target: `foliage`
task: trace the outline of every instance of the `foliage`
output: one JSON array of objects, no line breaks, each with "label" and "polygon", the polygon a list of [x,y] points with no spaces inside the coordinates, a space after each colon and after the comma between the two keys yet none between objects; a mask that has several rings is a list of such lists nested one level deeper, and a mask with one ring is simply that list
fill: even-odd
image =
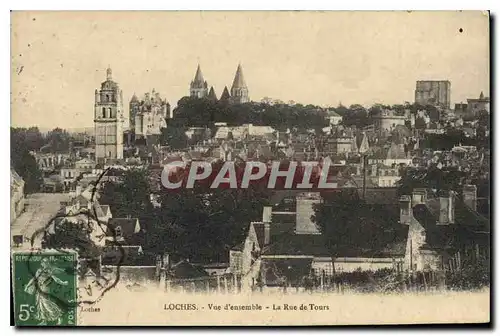
[{"label": "foliage", "polygon": [[454,146],[463,145],[476,145],[475,139],[467,138],[462,130],[458,129],[448,128],[444,134],[427,134],[423,142],[423,147],[436,150],[451,150]]},{"label": "foliage", "polygon": [[185,133],[187,128],[170,125],[165,128],[161,128],[160,141],[161,144],[170,146],[170,148],[174,150],[183,149],[187,148],[188,144],[188,138]]},{"label": "foliage", "polygon": [[40,145],[38,138],[39,133],[37,128],[31,128],[27,130],[22,128],[11,128],[11,167],[25,180],[25,193],[29,194],[30,193],[38,192],[43,182],[42,174],[34,157],[30,152]]},{"label": "foliage", "polygon": [[480,260],[470,261],[462,266],[460,270],[456,272],[451,272],[447,273],[446,281],[448,288],[452,289],[461,290],[466,290],[479,289],[490,286],[490,272],[489,261],[485,258]]},{"label": "foliage", "polygon": [[461,191],[463,185],[466,177],[466,173],[455,169],[442,170],[432,166],[431,168],[421,169],[408,168],[403,170],[401,178],[397,183],[399,195],[407,195],[411,194],[414,188],[428,188],[437,190],[438,192],[442,190],[444,191],[449,190]]},{"label": "foliage", "polygon": [[177,128],[198,127],[207,127],[213,130],[215,122],[224,122],[231,126],[241,125],[246,123],[250,123],[256,125],[267,125],[275,128],[281,131],[294,128],[303,129],[320,129],[327,126],[327,122],[325,118],[325,112],[316,106],[310,105],[304,106],[299,104],[289,105],[283,103],[277,104],[271,104],[268,102],[257,103],[253,102],[241,104],[229,105],[224,102],[207,99],[202,99],[191,97],[185,97],[179,100],[177,107],[174,110],[174,117],[169,125]]},{"label": "foliage", "polygon": [[76,249],[80,258],[93,258],[99,256],[100,250],[90,238],[90,229],[86,220],[80,220],[76,222],[70,221],[66,219],[63,219],[54,223],[54,229],[53,233],[46,232],[42,241],[42,247],[50,249]]},{"label": "foliage", "polygon": [[150,190],[146,171],[133,171],[126,171],[121,183],[109,182],[104,185],[100,197],[100,203],[110,205],[114,217],[125,217],[129,216],[139,218],[141,225],[146,231],[144,245],[145,250],[150,252],[159,253],[166,251],[177,256],[205,262],[227,261],[229,249],[243,241],[250,222],[260,220],[263,205],[267,202],[268,196],[266,188],[252,187],[247,189],[210,189],[197,185],[193,189],[163,190],[159,196],[160,207],[154,208],[150,201]]},{"label": "foliage", "polygon": [[70,147],[70,136],[68,132],[60,128],[55,128],[47,134],[46,142],[49,147],[51,152],[60,153],[65,153],[69,151]]},{"label": "foliage", "polygon": [[148,180],[147,170],[143,169],[131,169],[124,173],[122,182],[106,182],[102,187],[99,193],[100,194],[99,201],[102,204],[109,205],[114,217],[118,217],[123,218],[129,216],[140,219],[152,211],[152,205],[150,199],[150,186]]}]

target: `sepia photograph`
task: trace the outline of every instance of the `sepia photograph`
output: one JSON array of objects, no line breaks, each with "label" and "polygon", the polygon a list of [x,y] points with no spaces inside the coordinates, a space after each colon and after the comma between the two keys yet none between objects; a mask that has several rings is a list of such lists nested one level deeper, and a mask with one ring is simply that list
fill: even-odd
[{"label": "sepia photograph", "polygon": [[347,326],[454,324],[490,324],[491,232],[491,207],[490,12],[480,11],[18,11],[10,12],[10,185],[11,315],[16,326]]}]

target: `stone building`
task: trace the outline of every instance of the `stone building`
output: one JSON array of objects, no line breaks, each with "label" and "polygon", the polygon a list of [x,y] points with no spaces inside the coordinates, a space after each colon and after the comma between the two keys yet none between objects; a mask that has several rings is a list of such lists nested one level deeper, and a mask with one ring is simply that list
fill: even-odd
[{"label": "stone building", "polygon": [[[241,64],[239,64],[236,71],[231,88],[229,91],[226,85],[220,97],[219,101],[231,104],[240,104],[250,102],[248,88],[245,81]],[[211,100],[217,100],[214,88],[213,87],[209,87],[207,82],[204,78],[199,64],[193,81],[190,84],[190,96],[198,98],[207,98]]]},{"label": "stone building", "polygon": [[406,120],[406,116],[398,115],[392,110],[384,109],[378,113],[373,116],[375,130],[380,134],[391,132],[399,125],[405,125]]},{"label": "stone building", "polygon": [[25,199],[24,191],[25,183],[21,176],[13,169],[11,167],[11,186],[10,190],[11,200],[11,204],[10,219],[11,223],[24,211]]},{"label": "stone building", "polygon": [[170,105],[167,101],[160,96],[160,94],[153,89],[151,93],[146,93],[141,101],[135,94],[134,94],[130,102],[130,123],[134,130],[136,139],[148,135],[154,134],[159,135],[161,132],[161,128],[166,127],[166,120],[172,117]]},{"label": "stone building", "polygon": [[241,64],[239,64],[235,75],[231,89],[231,95],[230,102],[233,104],[238,104],[245,103],[249,102],[249,97],[248,88],[244,79],[243,72]]},{"label": "stone building", "polygon": [[468,113],[475,116],[481,111],[485,111],[490,112],[490,98],[484,96],[483,92],[481,92],[479,96],[479,98],[473,98],[467,99],[467,109]]},{"label": "stone building", "polygon": [[450,109],[450,99],[451,85],[450,81],[446,80],[425,80],[416,82],[415,99],[415,103],[422,105],[428,105],[439,106],[446,109]]},{"label": "stone building", "polygon": [[126,125],[124,116],[122,91],[117,83],[112,80],[112,71],[109,67],[106,72],[106,80],[102,82],[100,90],[95,90],[94,124],[95,126],[95,155],[97,160],[112,159],[123,159],[123,132]]},{"label": "stone building", "polygon": [[195,76],[193,80],[190,84],[190,96],[193,97],[202,98],[207,97],[209,92],[208,90],[208,86],[207,82],[204,78],[201,69],[200,65],[198,65]]}]

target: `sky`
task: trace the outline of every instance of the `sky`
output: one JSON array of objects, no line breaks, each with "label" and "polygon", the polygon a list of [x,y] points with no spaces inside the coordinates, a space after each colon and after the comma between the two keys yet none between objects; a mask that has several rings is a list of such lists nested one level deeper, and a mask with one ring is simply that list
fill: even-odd
[{"label": "sky", "polygon": [[114,79],[123,90],[124,108],[128,112],[128,102],[135,92],[138,96],[154,89],[175,106],[179,99],[189,94],[189,85],[199,63],[206,80],[219,97],[226,85],[230,88],[238,63],[242,65],[251,100],[258,101],[265,97],[301,103],[328,106],[359,104],[370,106],[376,103],[398,104],[414,101],[415,81],[450,79],[452,104],[477,96],[482,91],[489,96],[489,17],[482,12],[310,12],[300,11],[276,12],[255,11],[251,12],[180,12],[176,11],[124,12],[103,11],[63,12],[11,12],[11,126],[50,128],[77,128],[93,126],[94,91],[106,77],[106,67],[111,66]]}]

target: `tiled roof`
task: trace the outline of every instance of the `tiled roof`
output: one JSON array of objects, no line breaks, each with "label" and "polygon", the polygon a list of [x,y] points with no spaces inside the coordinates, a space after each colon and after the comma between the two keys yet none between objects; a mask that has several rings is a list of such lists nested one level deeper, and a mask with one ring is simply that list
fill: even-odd
[{"label": "tiled roof", "polygon": [[270,245],[264,249],[263,256],[282,255],[307,256],[314,256],[318,257],[323,256],[331,256],[326,246],[324,236],[319,234],[309,235],[295,234],[292,229],[285,232],[279,232],[279,235],[275,230],[274,233],[272,229]]}]

